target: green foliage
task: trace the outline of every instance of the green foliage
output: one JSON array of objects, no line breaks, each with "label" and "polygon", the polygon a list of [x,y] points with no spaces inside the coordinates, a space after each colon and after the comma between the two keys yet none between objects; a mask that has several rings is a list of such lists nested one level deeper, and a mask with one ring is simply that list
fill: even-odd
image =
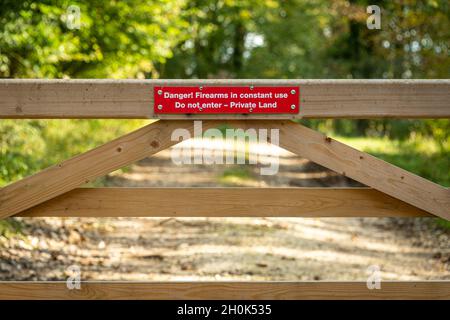
[{"label": "green foliage", "polygon": [[[108,1],[98,0],[84,1],[55,0],[33,1],[3,0],[0,15],[0,77],[21,77],[126,78],[130,77],[199,78],[447,78],[450,70],[449,47],[449,33],[450,25],[448,0],[373,1],[363,0],[310,1],[302,0],[283,1],[267,0],[200,0]],[[369,30],[366,26],[366,6],[377,3],[382,9],[382,30]],[[80,8],[80,28],[70,29],[70,5]]]},{"label": "green foliage", "polygon": [[448,229],[450,229],[450,221],[449,221],[442,219],[438,219],[437,221],[437,225],[438,225],[443,228]]},{"label": "green foliage", "polygon": [[[30,1],[2,0],[0,18],[0,77],[37,77],[60,78],[64,77],[83,78],[100,77],[113,78],[136,77],[142,78],[159,76],[154,64],[162,63],[173,55],[172,49],[179,41],[187,36],[186,32],[187,22],[179,18],[184,1],[169,1],[165,0],[151,1],[130,0],[124,1],[103,1],[99,0],[85,1],[52,0],[38,1]],[[80,8],[80,27],[72,29],[68,23],[71,12],[68,7],[76,5]]]},{"label": "green foliage", "polygon": [[254,180],[254,178],[251,172],[248,167],[244,166],[240,166],[238,167],[234,167],[227,169],[223,172],[219,178],[219,182],[222,184],[227,186],[238,185],[238,186],[244,184],[249,181]]},{"label": "green foliage", "polygon": [[14,236],[20,235],[22,232],[22,224],[16,220],[9,219],[11,220],[0,220],[0,237],[3,237],[8,238]]},{"label": "green foliage", "polygon": [[3,120],[0,124],[0,186],[24,177],[44,168],[57,163],[111,140],[144,124],[143,120],[129,120],[125,121],[113,120],[29,120],[20,121]]},{"label": "green foliage", "polygon": [[42,163],[46,157],[45,152],[46,144],[43,139],[41,127],[39,121],[24,121],[2,120],[0,123],[0,187],[8,182],[19,179],[31,172],[35,171],[42,166]]},{"label": "green foliage", "polygon": [[376,137],[389,137],[389,138],[403,141],[418,138],[434,137],[442,151],[450,148],[450,119],[422,120],[388,119],[380,120],[357,120],[329,119],[327,120],[302,120],[301,122],[310,127],[318,129],[324,132],[336,134],[349,137],[363,136]]}]

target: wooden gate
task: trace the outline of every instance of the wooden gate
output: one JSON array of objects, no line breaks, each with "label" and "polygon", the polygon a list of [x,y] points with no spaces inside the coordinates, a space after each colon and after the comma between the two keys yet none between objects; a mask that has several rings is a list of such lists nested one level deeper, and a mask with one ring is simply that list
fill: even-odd
[{"label": "wooden gate", "polygon": [[[0,118],[21,119],[35,118],[44,119],[89,119],[93,118],[136,119],[158,118],[159,120],[124,136],[0,189],[0,219],[16,216],[27,217],[192,217],[196,216],[209,217],[412,217],[435,216],[450,220],[450,190],[292,121],[296,119],[345,118],[450,118],[450,80],[444,80],[248,80],[0,80]],[[268,188],[223,188],[203,189],[200,197],[194,188],[78,188],[85,183],[177,144],[170,137],[173,130],[183,128],[193,132],[193,119],[203,120],[203,130],[225,125],[236,128],[252,128],[279,129],[281,147],[364,184],[368,188],[296,188],[290,189]],[[365,282],[137,282],[82,282],[80,290],[67,290],[65,282],[0,282],[0,299],[230,299],[450,299],[450,281],[383,281],[381,290],[369,290]],[[300,86],[300,112],[294,115],[234,114],[154,114],[154,86]]]}]

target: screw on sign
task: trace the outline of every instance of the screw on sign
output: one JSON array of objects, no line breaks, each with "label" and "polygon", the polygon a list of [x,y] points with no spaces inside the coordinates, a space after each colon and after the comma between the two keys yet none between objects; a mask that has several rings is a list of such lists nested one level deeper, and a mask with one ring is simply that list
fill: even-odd
[{"label": "screw on sign", "polygon": [[251,113],[266,114],[297,114],[300,109],[300,87],[262,87],[248,86],[242,87],[238,86],[220,87],[212,86],[208,87],[201,86],[197,87],[154,87],[154,97],[155,105],[154,112],[157,114],[188,114],[197,113],[220,114],[247,114]]}]

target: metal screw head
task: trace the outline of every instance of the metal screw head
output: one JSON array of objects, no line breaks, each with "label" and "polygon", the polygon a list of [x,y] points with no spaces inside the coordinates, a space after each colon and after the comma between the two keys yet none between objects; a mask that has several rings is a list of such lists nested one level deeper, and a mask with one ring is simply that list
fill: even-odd
[{"label": "metal screw head", "polygon": [[295,94],[296,92],[295,88],[294,90],[293,88],[291,91],[291,94]]},{"label": "metal screw head", "polygon": [[199,90],[203,90],[203,86],[201,86],[200,85]]},{"label": "metal screw head", "polygon": [[158,91],[158,95],[162,95],[163,92],[160,88]]},{"label": "metal screw head", "polygon": [[254,86],[252,84],[250,87],[250,90],[253,90],[254,88]]},{"label": "metal screw head", "polygon": [[253,110],[251,107],[249,110],[250,114]]},{"label": "metal screw head", "polygon": [[197,110],[202,111],[203,109],[201,107]]},{"label": "metal screw head", "polygon": [[293,110],[297,107],[295,105],[291,105],[291,109]]},{"label": "metal screw head", "polygon": [[162,110],[163,106],[162,105],[158,105],[158,109],[161,110]]}]

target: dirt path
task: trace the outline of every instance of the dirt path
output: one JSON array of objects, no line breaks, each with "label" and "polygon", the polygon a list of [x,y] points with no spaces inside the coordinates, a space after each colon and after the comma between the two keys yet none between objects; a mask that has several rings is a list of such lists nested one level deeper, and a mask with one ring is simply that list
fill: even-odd
[{"label": "dirt path", "polygon": [[[328,218],[319,219],[269,218],[196,218],[170,219],[150,218],[92,219],[20,219],[25,223],[24,236],[7,239],[0,236],[0,280],[64,280],[67,266],[75,264],[80,266],[83,279],[112,280],[355,280],[366,280],[368,265],[379,265],[383,279],[403,280],[450,279],[450,233],[435,226],[430,219],[350,219]],[[345,186],[358,184],[312,163],[286,152],[281,152],[280,171],[276,176],[259,176],[259,166],[246,166],[242,169],[232,165],[193,165],[175,166],[170,159],[170,150],[133,165],[127,173],[115,173],[107,177],[106,184],[110,186],[194,186],[203,187],[226,186],[286,187],[311,186]]]}]

